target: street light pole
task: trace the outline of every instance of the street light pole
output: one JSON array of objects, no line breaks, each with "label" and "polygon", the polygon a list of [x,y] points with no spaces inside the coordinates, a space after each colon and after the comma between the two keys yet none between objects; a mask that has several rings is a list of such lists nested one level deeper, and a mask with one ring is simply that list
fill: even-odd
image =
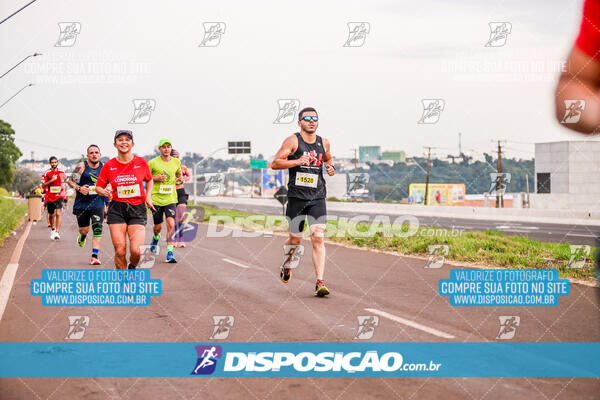
[{"label": "street light pole", "polygon": [[194,181],[193,185],[194,195],[194,204],[197,204],[197,166],[204,161],[202,160],[195,163],[193,171],[194,171],[193,176]]},{"label": "street light pole", "polygon": [[35,54],[29,55],[22,60],[11,68],[6,72],[0,76],[0,80],[2,78],[17,67],[21,64],[28,59],[32,57],[36,57],[37,56],[42,55],[42,53],[38,53],[36,52]]},{"label": "street light pole", "polygon": [[15,97],[21,92],[28,87],[32,86],[35,84],[31,83],[25,86],[8,99],[3,103],[0,105],[0,109],[1,108],[11,100]]}]

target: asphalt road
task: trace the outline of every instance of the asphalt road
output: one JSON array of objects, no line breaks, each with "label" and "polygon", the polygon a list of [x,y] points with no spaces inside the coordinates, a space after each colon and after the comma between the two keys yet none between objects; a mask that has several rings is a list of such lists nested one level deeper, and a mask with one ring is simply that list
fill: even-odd
[{"label": "asphalt road", "polygon": [[[207,342],[213,331],[213,316],[230,315],[236,319],[227,341],[335,341],[353,341],[358,327],[357,317],[382,312],[411,321],[412,325],[382,316],[371,340],[379,342],[480,342],[495,341],[499,330],[499,315],[517,315],[522,319],[513,341],[528,342],[588,342],[600,340],[600,315],[597,302],[597,288],[572,284],[570,296],[562,297],[556,307],[451,307],[447,298],[437,295],[438,280],[449,276],[450,264],[438,269],[424,269],[425,260],[332,245],[328,245],[325,279],[332,293],[328,298],[313,298],[314,280],[308,242],[305,255],[290,284],[284,285],[278,278],[278,267],[281,260],[283,238],[279,236],[248,238],[206,238],[206,225],[202,225],[196,238],[186,249],[176,249],[179,264],[165,264],[162,254],[152,269],[152,278],[162,279],[163,295],[153,298],[149,307],[43,307],[39,297],[30,296],[30,280],[40,277],[43,268],[87,268],[91,243],[83,250],[76,245],[76,221],[67,211],[61,241],[50,241],[44,222],[33,226],[25,244],[7,307],[0,323],[0,342],[67,342],[68,316],[89,315],[90,323],[81,342]],[[2,378],[0,382],[0,399],[235,399],[298,398],[351,399],[390,398],[425,399],[597,399],[600,392],[600,379],[541,378],[256,378]],[[16,236],[7,239],[0,253],[0,265],[3,270],[23,229],[19,229]],[[112,247],[107,233],[101,249],[102,268],[112,268]],[[150,227],[145,238],[150,241]]]},{"label": "asphalt road", "polygon": [[[499,231],[509,235],[519,235],[528,237],[539,241],[565,243],[576,245],[597,245],[596,241],[600,228],[595,226],[524,222],[520,223],[516,222],[487,221],[478,219],[469,219],[428,217],[418,216],[420,226],[432,226],[459,229],[465,231],[483,231],[488,230]],[[201,199],[200,203],[222,208],[230,208],[246,212],[260,214],[275,214],[280,215],[283,207],[273,206],[222,203]],[[365,213],[335,211],[329,213],[338,217],[351,218],[358,215],[364,215]],[[403,214],[387,214],[392,219]],[[380,213],[366,213],[367,216],[383,215]]]}]

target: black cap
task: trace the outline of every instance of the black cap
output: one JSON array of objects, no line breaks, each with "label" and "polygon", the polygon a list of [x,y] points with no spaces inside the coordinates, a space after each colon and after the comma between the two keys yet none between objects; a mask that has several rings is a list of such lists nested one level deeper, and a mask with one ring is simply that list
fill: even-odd
[{"label": "black cap", "polygon": [[115,141],[119,136],[123,135],[126,135],[131,139],[133,140],[133,135],[131,130],[117,130],[115,134],[114,139]]}]

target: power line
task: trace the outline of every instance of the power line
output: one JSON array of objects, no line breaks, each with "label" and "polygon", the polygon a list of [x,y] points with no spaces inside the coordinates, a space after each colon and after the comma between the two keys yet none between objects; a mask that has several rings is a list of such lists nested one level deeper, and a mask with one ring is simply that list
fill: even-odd
[{"label": "power line", "polygon": [[33,0],[31,1],[16,11],[1,21],[0,20],[0,24],[4,23],[6,21],[24,9],[36,1],[38,0]]},{"label": "power line", "polygon": [[15,141],[17,141],[40,147],[54,149],[54,150],[58,150],[69,153],[80,155],[82,154],[81,151],[76,151],[64,148],[65,147],[58,147],[45,144],[42,144],[35,142],[30,141],[15,137]]}]

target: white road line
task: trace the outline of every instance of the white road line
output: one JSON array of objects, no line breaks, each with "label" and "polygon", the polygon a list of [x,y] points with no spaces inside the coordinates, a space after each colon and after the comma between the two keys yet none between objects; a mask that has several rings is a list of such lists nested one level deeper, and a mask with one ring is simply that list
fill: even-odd
[{"label": "white road line", "polygon": [[252,267],[247,266],[232,260],[226,258],[222,258],[222,260],[229,263],[237,266],[243,268],[248,269]]},{"label": "white road line", "polygon": [[12,254],[8,264],[4,272],[0,281],[0,323],[1,321],[8,302],[18,267],[18,264],[25,241],[29,234],[32,222],[28,222],[24,232],[20,238]]},{"label": "white road line", "polygon": [[18,267],[18,264],[11,264],[13,263],[7,265],[1,280],[0,283],[0,322],[2,317],[5,310],[14,281]]},{"label": "white road line", "polygon": [[568,233],[565,235],[570,236],[586,237],[590,237],[595,238],[596,236],[597,235],[583,234]]},{"label": "white road line", "polygon": [[522,232],[525,232],[529,230],[539,230],[539,227],[531,226],[522,226],[518,224],[515,225],[502,225],[496,226],[496,229],[507,230],[515,231],[526,230]]},{"label": "white road line", "polygon": [[391,320],[411,327],[422,331],[442,338],[449,339],[454,339],[455,336],[433,328],[431,328],[413,321],[379,310],[370,308],[365,308],[366,311],[371,312],[380,316]]}]

